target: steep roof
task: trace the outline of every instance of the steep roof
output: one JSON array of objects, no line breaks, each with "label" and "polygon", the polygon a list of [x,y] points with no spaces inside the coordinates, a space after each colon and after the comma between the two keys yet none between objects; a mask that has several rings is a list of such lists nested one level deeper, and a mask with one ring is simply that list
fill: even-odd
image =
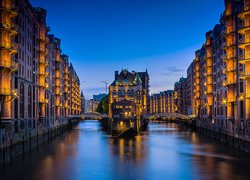
[{"label": "steep roof", "polygon": [[147,72],[134,72],[136,71],[129,72],[128,70],[124,69],[117,75],[117,76],[111,85],[112,86],[116,86],[116,83],[118,83],[122,85],[136,85],[137,81],[138,82],[142,83],[142,86],[145,87],[147,86],[145,86],[146,84],[145,80],[146,78],[144,77],[148,76]]}]

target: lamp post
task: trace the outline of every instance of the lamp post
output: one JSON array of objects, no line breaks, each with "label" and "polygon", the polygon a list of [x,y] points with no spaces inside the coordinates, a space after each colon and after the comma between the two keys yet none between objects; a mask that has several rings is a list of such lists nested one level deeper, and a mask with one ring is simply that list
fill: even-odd
[{"label": "lamp post", "polygon": [[108,91],[108,88],[109,82],[105,81],[102,81],[100,82],[105,84],[105,92],[107,95]]}]

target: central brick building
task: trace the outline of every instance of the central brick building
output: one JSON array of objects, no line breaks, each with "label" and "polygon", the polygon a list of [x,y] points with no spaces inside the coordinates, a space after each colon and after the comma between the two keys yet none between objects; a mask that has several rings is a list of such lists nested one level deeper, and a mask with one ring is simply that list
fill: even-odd
[{"label": "central brick building", "polygon": [[[113,118],[116,115],[127,115],[131,116],[144,115],[148,113],[148,108],[149,108],[148,104],[149,98],[149,76],[147,71],[145,72],[134,72],[136,71],[129,72],[129,71],[125,69],[120,72],[116,71],[115,72],[115,79],[109,88],[109,117]],[[121,109],[129,109],[129,111],[128,112],[124,112],[120,110],[119,109],[118,111],[119,107],[123,107],[123,103],[124,104],[124,108],[120,108]],[[138,106],[140,110],[135,110],[136,106]]]}]

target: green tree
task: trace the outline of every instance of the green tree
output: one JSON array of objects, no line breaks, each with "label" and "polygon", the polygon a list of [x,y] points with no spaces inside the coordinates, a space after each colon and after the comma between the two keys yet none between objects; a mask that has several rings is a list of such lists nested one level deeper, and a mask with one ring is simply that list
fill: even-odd
[{"label": "green tree", "polygon": [[103,97],[99,103],[97,107],[97,110],[96,111],[103,114],[108,114],[109,99],[109,96],[107,95]]}]

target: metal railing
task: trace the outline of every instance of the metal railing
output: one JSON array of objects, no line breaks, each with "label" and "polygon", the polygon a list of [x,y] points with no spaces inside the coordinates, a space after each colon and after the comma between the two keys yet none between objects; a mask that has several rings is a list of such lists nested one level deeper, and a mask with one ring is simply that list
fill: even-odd
[{"label": "metal railing", "polygon": [[13,60],[0,60],[0,67],[10,68],[11,69],[15,69],[15,71],[18,67],[18,63]]},{"label": "metal railing", "polygon": [[18,44],[15,42],[10,42],[2,41],[0,45],[1,48],[9,49],[18,50]]},{"label": "metal railing", "polygon": [[250,77],[250,72],[241,72],[240,75],[242,77]]},{"label": "metal railing", "polygon": [[6,88],[0,87],[0,95],[13,95],[17,94],[17,90],[15,89],[10,88]]}]

